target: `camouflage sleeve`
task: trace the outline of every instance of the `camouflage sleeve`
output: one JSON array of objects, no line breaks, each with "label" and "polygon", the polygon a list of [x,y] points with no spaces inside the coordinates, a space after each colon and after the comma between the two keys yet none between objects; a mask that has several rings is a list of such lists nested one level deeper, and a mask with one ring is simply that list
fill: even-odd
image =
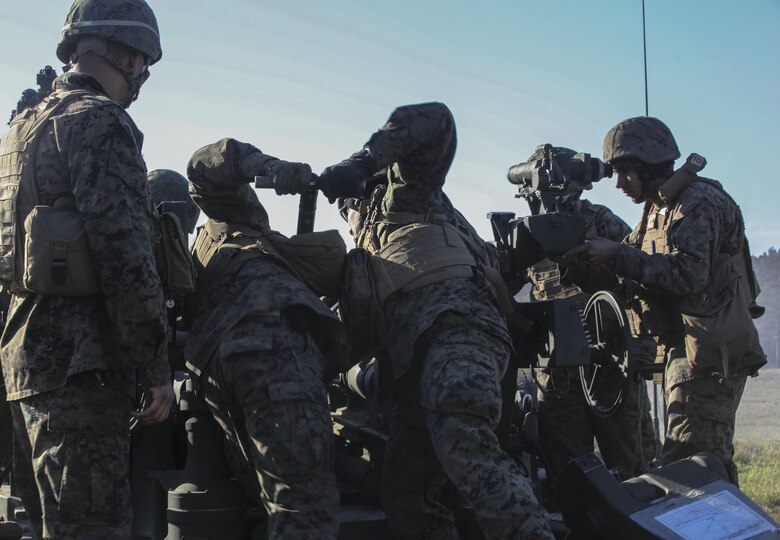
[{"label": "camouflage sleeve", "polygon": [[190,194],[193,200],[204,212],[211,219],[244,223],[253,227],[269,228],[267,215],[250,184],[254,176],[263,174],[267,164],[278,159],[263,153],[253,145],[226,138],[196,150],[188,164],[187,173],[190,183]]},{"label": "camouflage sleeve", "polygon": [[599,212],[595,225],[598,236],[617,242],[622,242],[631,232],[631,227],[607,207],[601,207],[604,209]]},{"label": "camouflage sleeve", "polygon": [[724,228],[724,220],[715,201],[709,200],[704,191],[688,189],[681,196],[682,198],[672,217],[673,221],[670,226],[670,253],[647,253],[627,244],[620,246],[615,261],[615,269],[618,275],[630,278],[646,287],[672,294],[685,295],[694,295],[702,292],[709,278],[711,264],[718,253]]},{"label": "camouflage sleeve", "polygon": [[167,317],[160,279],[157,271],[151,243],[151,209],[144,165],[135,129],[123,111],[108,107],[94,108],[85,118],[69,122],[69,139],[79,144],[67,144],[67,159],[73,195],[82,217],[102,295],[103,304],[118,347],[133,365],[144,368],[147,382],[152,385],[167,384],[170,375],[166,350]]}]

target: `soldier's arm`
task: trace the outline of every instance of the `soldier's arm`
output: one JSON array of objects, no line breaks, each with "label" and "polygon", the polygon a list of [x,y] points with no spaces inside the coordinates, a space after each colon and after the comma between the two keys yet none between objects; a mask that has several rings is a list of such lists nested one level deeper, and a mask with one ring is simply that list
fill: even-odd
[{"label": "soldier's arm", "polygon": [[711,265],[718,253],[723,227],[723,219],[714,201],[704,199],[698,191],[682,194],[687,196],[681,203],[679,217],[671,224],[671,237],[672,249],[670,254],[647,253],[627,245],[620,246],[615,257],[615,269],[618,274],[630,278],[646,287],[675,295],[694,295],[703,291],[709,278]]},{"label": "soldier's arm", "polygon": [[[445,104],[435,102],[397,107],[382,128],[375,132],[365,144],[363,148],[345,160],[324,170],[320,177],[320,189],[332,201],[341,196],[355,196],[353,184],[369,178],[377,172],[397,162],[403,164],[414,160],[434,168],[440,163],[444,174],[452,161],[455,145],[455,128],[453,116]],[[440,182],[444,175],[429,174],[414,177],[418,179]],[[420,186],[426,188],[441,186]]]},{"label": "soldier's arm", "polygon": [[190,194],[193,200],[211,219],[241,223],[257,229],[269,229],[267,213],[260,203],[254,190],[249,184],[257,175],[271,176],[279,194],[301,192],[309,188],[311,177],[311,169],[307,164],[287,162],[265,154],[253,145],[226,138],[197,150],[192,156],[188,165],[187,172],[190,182]]},{"label": "soldier's arm", "polygon": [[191,158],[186,171],[194,193],[204,197],[228,198],[243,194],[250,180],[256,175],[262,174],[269,163],[279,160],[274,157],[264,154],[261,150],[250,144],[242,142],[229,138],[224,139],[198,149]]},{"label": "soldier's arm", "polygon": [[90,112],[88,117],[68,123],[67,133],[57,133],[79,143],[60,146],[68,149],[67,162],[73,194],[85,228],[105,311],[118,347],[136,367],[147,366],[143,373],[149,386],[168,384],[170,375],[166,351],[166,314],[161,284],[151,246],[151,213],[145,170],[135,132],[121,114],[107,107]]},{"label": "soldier's arm", "polygon": [[599,214],[595,224],[598,236],[617,242],[621,242],[630,234],[632,230],[630,226],[618,216],[609,209],[605,207]]}]

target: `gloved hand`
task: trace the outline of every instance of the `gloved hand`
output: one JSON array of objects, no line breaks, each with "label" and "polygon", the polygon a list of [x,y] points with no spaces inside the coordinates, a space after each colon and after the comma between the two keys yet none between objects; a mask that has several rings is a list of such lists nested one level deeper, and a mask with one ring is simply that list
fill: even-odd
[{"label": "gloved hand", "polygon": [[309,189],[311,180],[311,169],[309,165],[304,163],[289,162],[281,160],[268,162],[265,166],[265,173],[273,178],[273,182],[277,195],[296,194],[300,194],[305,192]]},{"label": "gloved hand", "polygon": [[376,171],[376,163],[366,149],[335,165],[325,168],[319,176],[317,186],[332,204],[338,197],[350,197],[361,198],[365,197],[366,180],[371,178]]}]

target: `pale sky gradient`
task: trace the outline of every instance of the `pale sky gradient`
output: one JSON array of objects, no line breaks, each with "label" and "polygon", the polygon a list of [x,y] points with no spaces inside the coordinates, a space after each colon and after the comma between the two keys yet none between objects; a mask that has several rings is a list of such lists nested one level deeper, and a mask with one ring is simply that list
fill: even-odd
[{"label": "pale sky gradient", "polygon": [[[548,142],[601,156],[602,137],[619,119],[644,114],[641,0],[523,0],[362,2],[343,0],[150,0],[161,27],[164,55],[130,112],[146,137],[144,154],[149,168],[170,168],[184,173],[189,157],[196,148],[227,136],[250,142],[269,154],[289,160],[310,162],[315,172],[357,150],[397,105],[432,100],[445,102],[452,110],[458,126],[459,148],[445,188],[453,201],[486,238],[491,234],[485,214],[492,210],[528,211],[504,176],[509,166],[526,159],[537,145]],[[650,114],[662,118],[674,132],[683,156],[695,151],[709,159],[704,175],[721,180],[743,209],[754,255],[780,244],[780,218],[777,173],[780,71],[780,0],[646,0]],[[23,89],[34,86],[36,72],[48,63],[61,72],[54,51],[70,0],[0,0],[0,67],[0,120],[6,122]],[[607,204],[633,226],[641,212],[606,179],[587,195],[592,201]],[[261,192],[275,229],[294,234],[298,200]],[[316,228],[346,228],[321,196]]]}]

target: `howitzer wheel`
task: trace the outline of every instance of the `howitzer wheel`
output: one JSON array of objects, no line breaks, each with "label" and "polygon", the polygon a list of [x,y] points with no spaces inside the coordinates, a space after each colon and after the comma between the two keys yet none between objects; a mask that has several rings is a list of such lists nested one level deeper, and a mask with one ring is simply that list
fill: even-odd
[{"label": "howitzer wheel", "polygon": [[629,371],[629,355],[631,336],[624,311],[616,299],[610,292],[600,291],[593,295],[586,305],[583,318],[586,329],[590,334],[591,340],[590,349],[591,365],[579,367],[582,390],[588,404],[597,416],[608,417],[615,413],[621,406],[630,384]]}]

